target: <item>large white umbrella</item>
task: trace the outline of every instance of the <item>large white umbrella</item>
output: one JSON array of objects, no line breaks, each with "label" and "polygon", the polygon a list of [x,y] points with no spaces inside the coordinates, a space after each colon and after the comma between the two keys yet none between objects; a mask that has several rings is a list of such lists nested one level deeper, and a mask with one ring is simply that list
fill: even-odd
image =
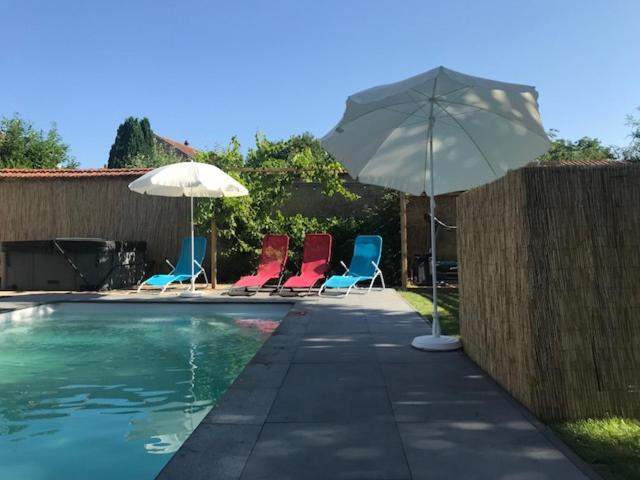
[{"label": "large white umbrella", "polygon": [[412,343],[415,347],[430,350],[447,350],[460,347],[458,339],[441,335],[437,306],[436,246],[435,237],[435,195],[465,190],[502,177],[508,170],[523,166],[548,150],[550,143],[541,122],[537,101],[538,95],[534,87],[500,82],[462,74],[443,67],[439,67],[399,82],[372,88],[349,96],[342,120],[321,140],[324,147],[345,166],[351,176],[362,182],[395,189],[415,195],[427,194],[430,198],[431,236],[431,270],[433,290],[433,316],[432,335],[417,337]]},{"label": "large white umbrella", "polygon": [[215,166],[208,164],[196,162],[180,162],[157,168],[147,173],[129,184],[129,189],[137,193],[169,197],[190,197],[191,224],[191,263],[192,275],[190,288],[186,296],[192,296],[197,295],[195,288],[194,249],[194,197],[234,197],[248,195],[248,190],[240,183]]}]

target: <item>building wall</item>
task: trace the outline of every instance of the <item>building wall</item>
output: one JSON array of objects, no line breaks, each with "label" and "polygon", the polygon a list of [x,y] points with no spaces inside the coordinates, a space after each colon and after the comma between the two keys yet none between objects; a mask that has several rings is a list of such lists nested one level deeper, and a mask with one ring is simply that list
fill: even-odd
[{"label": "building wall", "polygon": [[467,192],[458,198],[458,254],[460,274],[461,335],[466,353],[535,414],[545,420],[597,417],[613,414],[637,417],[640,413],[640,276],[640,165],[600,167],[531,167],[512,172],[496,182]]},{"label": "building wall", "polygon": [[28,179],[0,179],[0,241],[27,240],[43,240],[66,237],[83,237],[141,241],[147,241],[147,259],[155,262],[155,266],[164,270],[164,258],[175,259],[181,238],[189,234],[189,207],[187,199],[144,196],[130,191],[127,187],[134,177],[107,177],[62,179],[58,178]]}]

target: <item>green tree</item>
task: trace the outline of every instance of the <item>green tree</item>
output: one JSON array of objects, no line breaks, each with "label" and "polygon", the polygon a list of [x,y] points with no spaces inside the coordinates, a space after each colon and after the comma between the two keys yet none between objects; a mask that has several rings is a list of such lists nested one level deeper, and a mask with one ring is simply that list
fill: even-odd
[{"label": "green tree", "polygon": [[[621,148],[619,155],[620,159],[628,161],[640,162],[640,118],[633,115],[628,115],[626,125],[630,127],[631,131],[630,135],[631,141],[628,146]],[[636,110],[640,111],[640,107]]]},{"label": "green tree", "polygon": [[[355,235],[366,233],[379,234],[384,237],[383,271],[387,280],[392,284],[400,278],[398,269],[400,250],[399,205],[397,193],[389,191],[372,207],[356,216],[348,212],[339,217],[308,217],[301,214],[285,215],[282,210],[290,196],[294,182],[300,181],[317,183],[325,195],[339,195],[352,201],[359,197],[345,187],[340,164],[323,149],[318,140],[308,133],[280,141],[271,141],[261,134],[256,135],[256,145],[243,157],[238,139],[233,137],[228,147],[198,154],[195,160],[212,163],[239,180],[248,188],[250,195],[245,197],[205,200],[200,203],[198,210],[198,229],[203,233],[208,231],[212,220],[216,222],[220,244],[218,260],[220,271],[227,274],[220,280],[233,280],[252,269],[260,251],[262,236],[268,233],[286,233],[290,238],[290,270],[298,270],[305,233],[327,231],[334,236],[333,268],[336,273],[343,273],[338,261],[351,258]],[[238,171],[241,167],[260,168],[262,172]]]},{"label": "green tree", "polygon": [[537,159],[542,162],[558,162],[576,160],[580,160],[593,161],[598,160],[611,159],[615,157],[615,152],[613,147],[604,146],[599,139],[588,137],[586,136],[576,141],[558,138],[557,134],[557,130],[552,129],[547,133],[552,142],[551,147],[548,151]]},{"label": "green tree", "polygon": [[108,168],[124,168],[136,166],[155,166],[155,157],[156,149],[154,136],[148,118],[139,119],[132,117],[128,117],[118,128],[115,140],[109,151]]},{"label": "green tree", "polygon": [[77,168],[78,163],[69,153],[69,146],[62,141],[55,124],[46,132],[34,128],[31,122],[24,120],[17,114],[10,118],[3,117],[0,121],[0,168],[32,168],[36,169],[55,168]]}]

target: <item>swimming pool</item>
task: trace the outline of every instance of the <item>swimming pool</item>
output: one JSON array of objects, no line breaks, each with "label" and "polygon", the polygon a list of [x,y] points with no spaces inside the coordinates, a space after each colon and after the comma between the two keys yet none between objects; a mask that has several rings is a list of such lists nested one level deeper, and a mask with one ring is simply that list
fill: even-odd
[{"label": "swimming pool", "polygon": [[0,315],[0,478],[28,480],[61,479],[153,479],[237,376],[290,308],[289,304],[133,304],[97,302],[93,303],[64,303]]}]

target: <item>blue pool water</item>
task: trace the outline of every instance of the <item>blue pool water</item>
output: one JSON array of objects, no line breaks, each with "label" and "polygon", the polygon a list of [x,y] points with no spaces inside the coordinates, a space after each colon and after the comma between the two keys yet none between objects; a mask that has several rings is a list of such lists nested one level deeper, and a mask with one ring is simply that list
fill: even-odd
[{"label": "blue pool water", "polygon": [[66,303],[40,309],[24,318],[0,319],[0,479],[33,480],[56,479],[152,479],[161,469],[233,381],[288,310],[288,305],[204,304],[195,305]]}]

